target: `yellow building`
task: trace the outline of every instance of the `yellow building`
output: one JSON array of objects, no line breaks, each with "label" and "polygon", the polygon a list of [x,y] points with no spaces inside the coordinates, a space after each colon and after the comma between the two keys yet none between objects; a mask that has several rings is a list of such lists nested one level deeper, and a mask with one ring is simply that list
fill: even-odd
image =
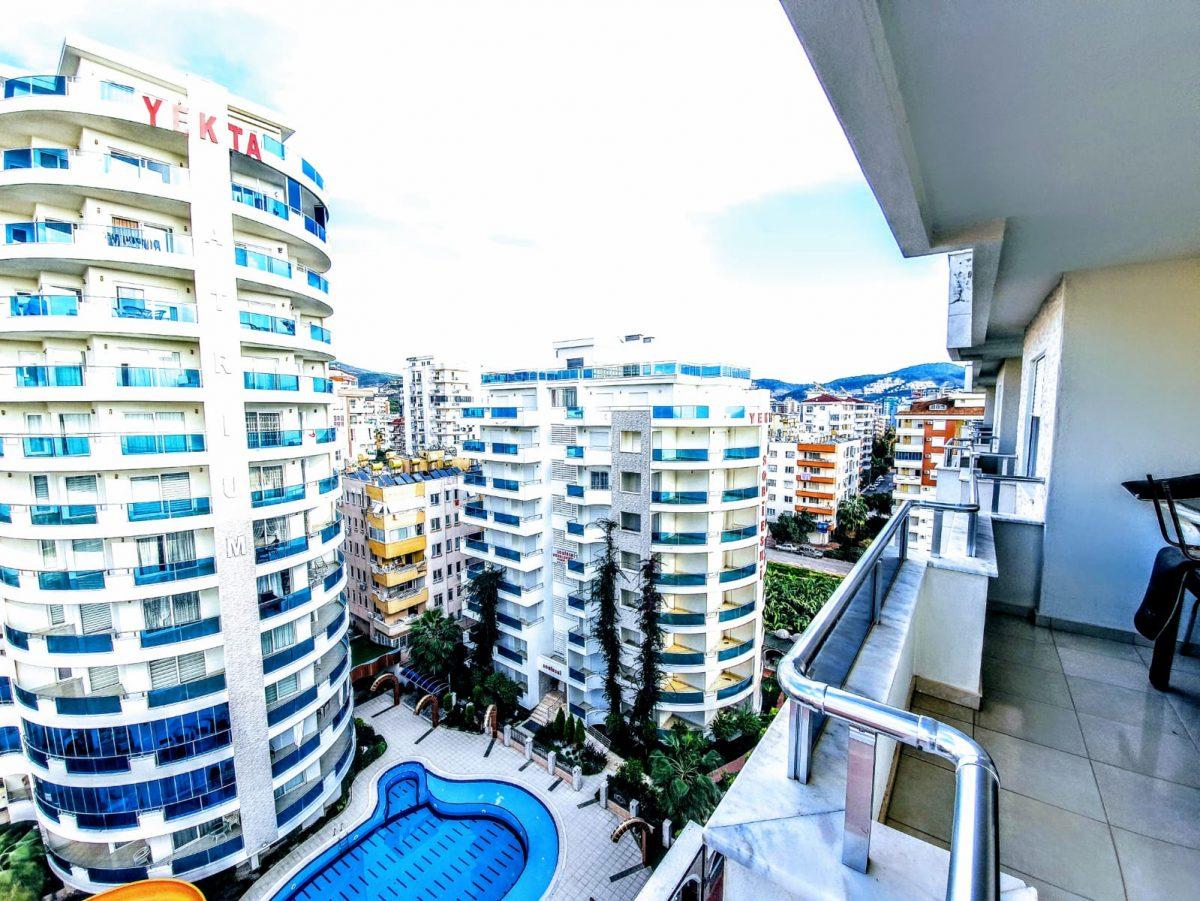
[{"label": "yellow building", "polygon": [[402,648],[412,621],[428,608],[439,608],[453,618],[460,614],[467,579],[460,545],[465,527],[459,519],[466,496],[462,476],[470,464],[467,460],[446,459],[441,452],[430,452],[417,457],[390,455],[387,463],[376,463],[343,473],[343,511],[349,539],[346,554],[350,611],[359,630],[378,644]]}]

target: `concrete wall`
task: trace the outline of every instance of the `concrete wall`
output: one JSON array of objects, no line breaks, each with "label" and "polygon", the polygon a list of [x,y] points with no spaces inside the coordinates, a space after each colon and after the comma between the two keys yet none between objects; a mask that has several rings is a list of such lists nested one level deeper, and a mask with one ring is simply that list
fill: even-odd
[{"label": "concrete wall", "polygon": [[997,559],[1003,561],[997,577],[988,584],[987,599],[989,607],[1013,613],[1025,613],[1036,609],[1041,589],[1043,531],[1045,526],[1040,522],[993,514],[991,519]]},{"label": "concrete wall", "polygon": [[1040,614],[1053,619],[1131,631],[1131,618],[1143,594],[1154,556],[1162,542],[1150,507],[1129,497],[1119,482],[1152,474],[1162,477],[1200,470],[1200,418],[1197,401],[1200,367],[1200,258],[1074,272],[1064,278],[1064,322],[1053,458],[1047,502]]},{"label": "concrete wall", "polygon": [[[1056,431],[1059,385],[1061,377],[1064,318],[1064,286],[1061,282],[1045,301],[1026,330],[1021,366],[1020,411],[1016,428],[1016,452],[1021,457],[1019,474],[1050,476]],[[1036,369],[1040,369],[1042,386],[1041,399],[1038,412],[1041,418],[1036,461],[1028,460],[1030,407],[1033,397],[1033,385]],[[1040,517],[1040,511],[1017,509],[1017,515]],[[1042,361],[1039,368],[1033,365],[1040,357]]]},{"label": "concrete wall", "polygon": [[994,391],[995,395],[993,415],[994,437],[998,439],[998,452],[1006,454],[1016,453],[1018,424],[1020,423],[1022,359],[1014,357],[1004,361],[998,373]]}]

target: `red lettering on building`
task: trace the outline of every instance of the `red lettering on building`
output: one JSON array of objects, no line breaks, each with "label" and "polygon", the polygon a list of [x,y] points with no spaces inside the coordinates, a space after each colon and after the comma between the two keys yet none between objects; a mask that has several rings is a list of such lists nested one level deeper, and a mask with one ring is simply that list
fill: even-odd
[{"label": "red lettering on building", "polygon": [[202,139],[206,139],[215,144],[217,140],[214,128],[216,121],[216,116],[208,116],[201,112],[198,114],[199,128],[199,134]]},{"label": "red lettering on building", "polygon": [[187,107],[175,102],[172,106],[172,126],[175,131],[187,132],[187,124],[186,117],[188,112]]},{"label": "red lettering on building", "polygon": [[247,137],[246,151],[246,155],[261,161],[262,159],[258,138],[254,132],[250,132]]},{"label": "red lettering on building", "polygon": [[240,143],[240,137],[243,133],[243,129],[234,123],[230,122],[227,127],[232,137],[232,149],[237,152],[241,152]]},{"label": "red lettering on building", "polygon": [[149,124],[153,127],[157,125],[157,114],[162,105],[163,101],[161,98],[152,98],[144,94],[142,98],[148,111],[149,117]]}]

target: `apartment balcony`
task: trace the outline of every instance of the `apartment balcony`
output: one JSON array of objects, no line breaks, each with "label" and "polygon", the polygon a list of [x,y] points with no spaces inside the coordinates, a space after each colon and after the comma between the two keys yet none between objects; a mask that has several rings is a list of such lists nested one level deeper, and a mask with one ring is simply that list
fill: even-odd
[{"label": "apartment balcony", "polygon": [[412,581],[426,574],[427,569],[426,562],[423,560],[418,562],[406,563],[395,562],[382,564],[372,563],[372,576],[375,584],[383,588],[393,588]]},{"label": "apartment balcony", "polygon": [[426,544],[426,536],[418,535],[409,538],[387,541],[382,541],[372,538],[368,538],[368,545],[371,552],[376,558],[383,560],[391,560],[424,551]]},{"label": "apartment balcony", "polygon": [[552,460],[576,466],[610,466],[612,461],[612,452],[610,447],[595,447],[583,445],[555,445],[552,454]]},{"label": "apartment balcony", "polygon": [[612,493],[610,488],[587,487],[582,485],[554,482],[554,493],[559,495],[574,503],[585,506],[611,506],[612,498]]},{"label": "apartment balcony", "polygon": [[469,406],[462,408],[462,419],[468,423],[481,426],[488,423],[517,427],[533,427],[538,425],[538,411],[534,408],[511,406]]},{"label": "apartment balcony", "polygon": [[462,509],[462,518],[468,522],[517,536],[529,537],[541,534],[544,527],[542,513],[522,514],[487,509],[477,501],[466,505]]},{"label": "apartment balcony", "polygon": [[371,595],[376,611],[385,616],[395,616],[420,605],[427,603],[429,598],[429,591],[427,587],[410,587],[384,590],[376,588],[372,589]]},{"label": "apartment balcony", "polygon": [[481,474],[468,473],[464,478],[464,483],[477,495],[525,501],[541,498],[545,483],[540,479],[535,478],[487,477]]},{"label": "apartment balcony", "polygon": [[515,463],[528,463],[537,462],[540,458],[540,447],[537,443],[502,441],[467,440],[462,443],[462,451],[469,457],[483,461]]}]

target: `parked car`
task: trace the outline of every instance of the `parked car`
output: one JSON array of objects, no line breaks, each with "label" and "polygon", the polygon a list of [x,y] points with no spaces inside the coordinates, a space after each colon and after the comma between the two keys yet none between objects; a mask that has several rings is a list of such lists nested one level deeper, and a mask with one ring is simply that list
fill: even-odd
[{"label": "parked car", "polygon": [[817,549],[807,545],[800,547],[798,552],[802,555],[814,558],[820,558],[824,556],[823,552]]},{"label": "parked car", "polygon": [[798,546],[789,543],[775,545],[775,550],[782,552],[793,553],[797,553],[799,550]]}]

